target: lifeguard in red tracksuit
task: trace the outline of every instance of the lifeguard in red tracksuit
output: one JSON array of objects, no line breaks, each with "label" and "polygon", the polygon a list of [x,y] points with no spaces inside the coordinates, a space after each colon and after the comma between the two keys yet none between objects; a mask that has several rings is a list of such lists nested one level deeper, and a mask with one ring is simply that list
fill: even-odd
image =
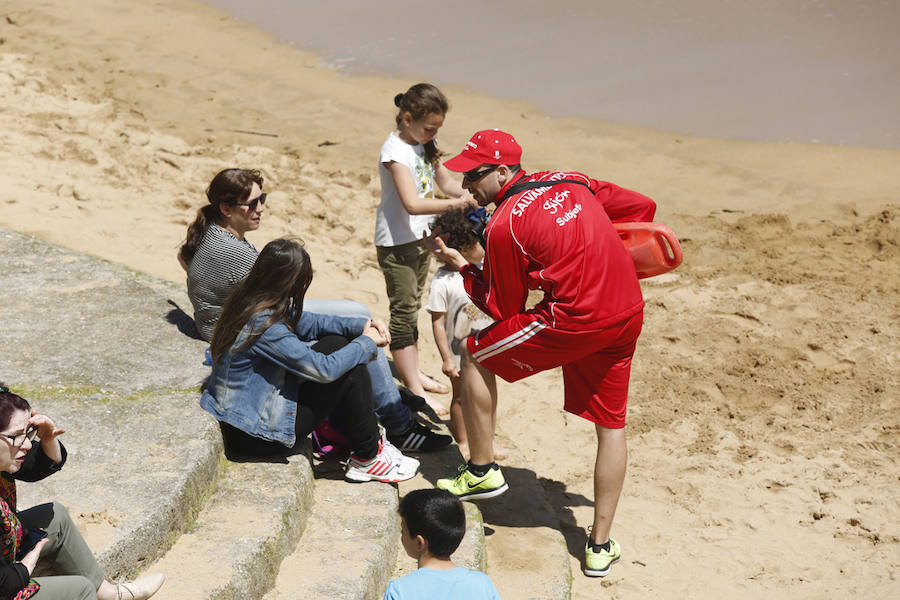
[{"label": "lifeguard in red tracksuit", "polygon": [[[624,428],[631,361],[641,329],[644,303],[633,262],[611,222],[652,221],[656,206],[652,199],[635,192],[576,173],[548,171],[528,175],[520,168],[521,148],[511,135],[494,129],[475,133],[461,153],[444,164],[448,169],[464,173],[463,185],[481,206],[497,205],[484,232],[486,254],[483,269],[469,263],[456,251],[446,247],[438,236],[430,241],[435,254],[461,270],[467,292],[477,306],[497,321],[493,325],[468,338],[461,366],[463,405],[471,456],[456,478],[439,480],[437,485],[465,499],[482,499],[499,495],[509,488],[492,454],[492,401],[479,373],[486,369],[511,382],[547,369],[562,367],[565,389],[565,410],[594,422],[599,443],[594,475],[595,507],[593,525],[586,549],[585,573],[591,576],[605,576],[622,551],[609,534],[625,475],[627,453]],[[529,291],[536,289],[543,290],[543,299],[531,309],[525,309]]]}]

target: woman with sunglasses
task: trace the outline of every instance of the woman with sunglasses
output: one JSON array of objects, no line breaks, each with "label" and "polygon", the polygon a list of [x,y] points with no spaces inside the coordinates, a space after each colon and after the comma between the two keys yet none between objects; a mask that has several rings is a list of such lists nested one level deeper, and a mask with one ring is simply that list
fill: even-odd
[{"label": "woman with sunglasses", "polygon": [[214,177],[206,191],[208,203],[199,209],[195,219],[188,228],[186,239],[178,254],[179,262],[188,274],[187,284],[189,297],[194,308],[195,323],[200,336],[208,342],[212,337],[213,329],[225,302],[232,289],[245,278],[256,259],[258,251],[245,237],[245,233],[259,229],[261,216],[265,209],[266,194],[262,192],[263,180],[261,173],[257,170],[231,168],[221,171]]},{"label": "woman with sunglasses", "polygon": [[[246,232],[258,230],[267,195],[263,192],[263,178],[259,170],[230,168],[221,171],[214,177],[206,191],[208,203],[198,210],[195,220],[188,228],[186,239],[179,252],[178,260],[187,273],[188,295],[194,308],[194,317],[198,332],[204,340],[210,341],[224,305],[233,289],[247,277],[259,254],[255,246],[245,238]],[[376,358],[367,364],[376,414],[392,443],[402,450],[422,452],[440,449],[452,443],[450,436],[440,434],[420,424],[402,400],[385,355],[380,349]],[[306,299],[303,308],[311,312],[338,316],[371,318],[371,312],[363,304],[345,300]]]},{"label": "woman with sunglasses", "polygon": [[[0,598],[22,600],[141,600],[152,597],[166,579],[161,573],[149,574],[131,582],[113,584],[105,579],[103,571],[62,504],[53,502],[18,511],[16,504],[16,481],[38,481],[60,470],[66,461],[67,452],[57,438],[65,431],[56,426],[50,418],[33,410],[27,401],[0,384]],[[31,577],[39,560],[47,560],[58,575],[43,577]]]}]

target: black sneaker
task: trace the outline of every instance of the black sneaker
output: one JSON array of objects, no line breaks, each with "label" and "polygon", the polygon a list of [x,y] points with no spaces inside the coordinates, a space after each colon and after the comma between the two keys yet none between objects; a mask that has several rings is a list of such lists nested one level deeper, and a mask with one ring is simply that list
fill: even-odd
[{"label": "black sneaker", "polygon": [[440,434],[430,429],[415,421],[413,421],[408,429],[404,432],[397,434],[387,434],[388,441],[403,452],[428,452],[437,450],[448,446],[452,440],[451,436]]}]

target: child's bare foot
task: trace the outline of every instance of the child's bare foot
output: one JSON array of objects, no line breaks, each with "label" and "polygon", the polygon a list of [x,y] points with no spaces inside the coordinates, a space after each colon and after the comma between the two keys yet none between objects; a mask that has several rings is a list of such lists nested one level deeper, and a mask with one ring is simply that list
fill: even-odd
[{"label": "child's bare foot", "polygon": [[[431,393],[442,394],[446,394],[450,392],[450,387],[433,379],[420,371],[419,376],[424,390]],[[437,411],[437,408],[433,407],[433,408]],[[439,411],[438,414],[442,414]]]},{"label": "child's bare foot", "polygon": [[449,410],[442,404],[426,395],[425,394],[424,398],[429,407],[431,407],[437,415],[442,417],[449,415]]}]

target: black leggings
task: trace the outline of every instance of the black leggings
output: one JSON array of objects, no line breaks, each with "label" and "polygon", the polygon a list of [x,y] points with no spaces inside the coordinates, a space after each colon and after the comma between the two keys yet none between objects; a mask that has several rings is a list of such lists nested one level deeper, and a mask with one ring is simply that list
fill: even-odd
[{"label": "black leggings", "polygon": [[[370,379],[364,363],[354,367],[333,382],[325,383],[306,381],[299,386],[295,431],[298,446],[313,430],[317,425],[330,415],[336,427],[347,436],[356,455],[362,459],[373,458],[377,453],[380,434],[374,412]],[[284,454],[287,448],[282,444],[252,436],[224,422],[220,422],[226,449],[229,453],[250,456],[267,456]],[[349,340],[341,336],[331,335],[320,338],[311,349],[324,354],[330,354],[348,344]]]}]

